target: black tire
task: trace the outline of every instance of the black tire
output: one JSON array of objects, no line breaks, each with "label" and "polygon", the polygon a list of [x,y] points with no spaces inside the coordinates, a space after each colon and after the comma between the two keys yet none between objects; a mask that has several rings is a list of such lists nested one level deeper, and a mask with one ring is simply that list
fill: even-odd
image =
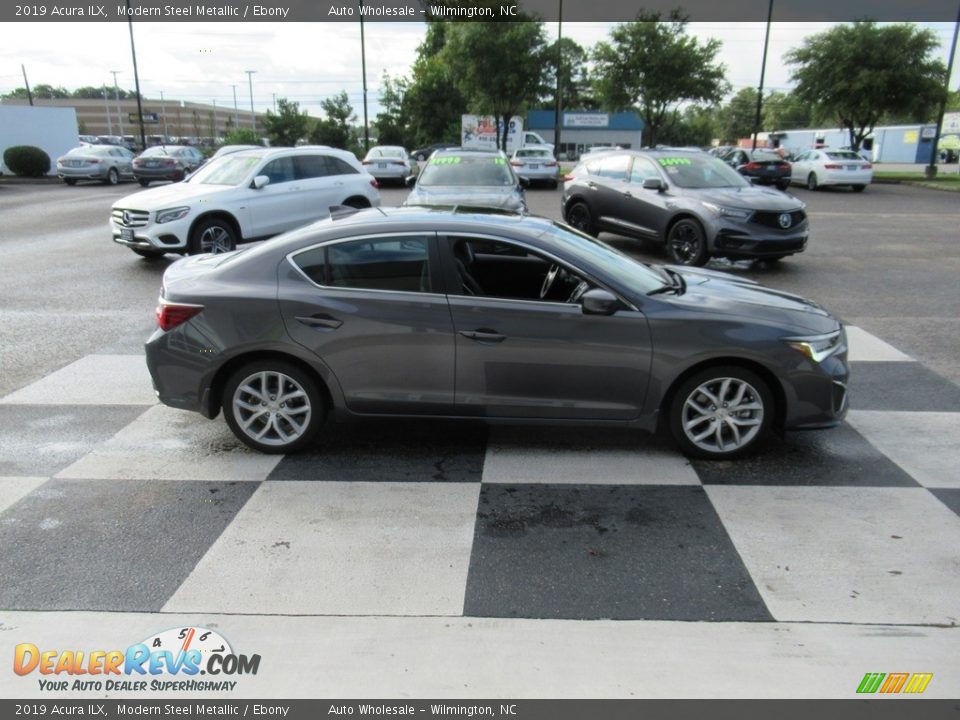
[{"label": "black tire", "polygon": [[344,203],[345,206],[358,209],[364,209],[370,207],[370,202],[363,198],[349,198]]},{"label": "black tire", "polygon": [[668,232],[666,240],[666,247],[668,255],[674,263],[692,266],[704,266],[710,257],[705,233],[700,223],[691,218],[683,218],[671,226]]},{"label": "black tire", "polygon": [[818,181],[817,177],[815,173],[811,172],[808,176],[806,184],[807,189],[815,192],[818,188]]},{"label": "black tire", "polygon": [[567,209],[566,216],[566,221],[572,227],[584,233],[596,238],[599,233],[589,208],[584,202],[576,202]]},{"label": "black tire", "polygon": [[[222,397],[222,407],[227,424],[238,439],[249,447],[267,454],[293,453],[314,443],[325,421],[327,409],[323,394],[317,381],[312,375],[295,365],[285,361],[268,359],[254,362],[240,368],[227,380]],[[302,396],[281,403],[281,397],[301,391]],[[295,421],[301,421],[302,429],[294,425]],[[284,434],[292,436],[290,440],[283,439]],[[256,435],[261,432],[264,436],[259,440]]]},{"label": "black tire", "polygon": [[115,168],[109,168],[107,177],[104,182],[109,185],[117,185],[119,182],[119,171]]},{"label": "black tire", "polygon": [[73,178],[64,178],[64,183],[69,186],[73,186],[77,184],[77,180]]},{"label": "black tire", "polygon": [[139,256],[149,260],[154,260],[162,258],[166,253],[160,251],[146,250],[138,248],[131,248],[132,251]]},{"label": "black tire", "polygon": [[866,185],[862,184],[851,185],[853,191],[859,193],[864,191],[866,187]]},{"label": "black tire", "polygon": [[[672,396],[668,413],[668,422],[671,433],[680,450],[689,457],[712,460],[724,460],[738,457],[754,452],[766,438],[772,423],[775,411],[772,393],[766,382],[754,372],[735,366],[718,366],[698,372],[683,382]],[[715,404],[712,399],[729,402],[735,399],[740,386],[746,384],[739,404],[745,409],[732,412],[721,404]],[[731,381],[726,395],[719,394],[725,380]],[[707,434],[697,443],[684,428],[685,423],[694,439],[702,433]],[[737,437],[733,430],[735,425],[738,429],[740,444],[733,442]],[[706,386],[713,398],[701,392]],[[723,449],[728,441],[730,449]]]},{"label": "black tire", "polygon": [[554,179],[549,181],[549,185],[550,189],[555,190],[557,189],[559,184],[558,180]]},{"label": "black tire", "polygon": [[143,187],[148,187],[151,181],[146,179],[138,179],[139,184]]},{"label": "black tire", "polygon": [[237,235],[232,225],[226,220],[219,218],[209,218],[196,225],[189,240],[188,254],[193,255],[205,253],[223,253],[235,250],[237,243]]}]

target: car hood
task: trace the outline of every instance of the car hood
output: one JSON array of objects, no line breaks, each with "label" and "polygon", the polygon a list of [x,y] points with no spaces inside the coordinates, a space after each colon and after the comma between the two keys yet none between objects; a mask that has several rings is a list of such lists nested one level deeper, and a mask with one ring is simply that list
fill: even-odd
[{"label": "car hood", "polygon": [[780,211],[791,211],[804,208],[804,204],[797,198],[784,192],[770,188],[752,185],[747,187],[735,188],[718,188],[700,189],[693,191],[697,199],[722,206],[757,210]]},{"label": "car hood", "polygon": [[749,279],[743,279],[721,272],[682,266],[665,266],[682,276],[686,284],[685,292],[679,296],[669,295],[661,296],[677,306],[687,306],[700,312],[704,311],[768,321],[779,324],[798,327],[817,333],[831,332],[839,327],[839,322],[826,310],[814,302],[797,295],[764,287]]},{"label": "car hood", "polygon": [[519,209],[523,204],[523,196],[517,193],[515,187],[490,187],[486,186],[470,187],[437,187],[425,188],[417,186],[412,192],[404,204],[411,205],[463,205],[492,207],[508,209]]},{"label": "car hood", "polygon": [[132,208],[148,211],[157,210],[171,207],[177,204],[187,204],[200,198],[204,198],[234,188],[233,186],[196,184],[180,182],[139,191],[124,197],[114,203],[113,208]]}]

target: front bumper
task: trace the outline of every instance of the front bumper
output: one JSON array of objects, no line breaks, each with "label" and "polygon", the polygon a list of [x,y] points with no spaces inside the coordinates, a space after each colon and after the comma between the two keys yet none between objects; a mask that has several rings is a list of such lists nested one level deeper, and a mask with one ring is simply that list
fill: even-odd
[{"label": "front bumper", "polygon": [[158,224],[149,219],[145,225],[134,227],[127,227],[111,219],[110,224],[112,238],[115,243],[131,248],[164,252],[178,252],[186,250],[188,243],[189,231],[192,218],[188,217],[173,222]]},{"label": "front bumper", "polygon": [[850,371],[847,359],[847,340],[844,332],[842,351],[818,363],[811,360],[802,360],[789,374],[787,411],[784,421],[784,430],[811,430],[835,427],[843,421],[849,408],[848,388]]},{"label": "front bumper", "polygon": [[[743,220],[726,217],[715,218],[709,243],[709,247],[711,254],[732,259],[759,259],[784,256],[804,252],[809,236],[809,222],[805,217],[788,229],[775,228],[771,220],[777,213],[765,211],[756,211],[750,218]],[[790,211],[790,215],[794,216],[801,211]],[[759,217],[765,217],[766,222],[758,221]]]}]

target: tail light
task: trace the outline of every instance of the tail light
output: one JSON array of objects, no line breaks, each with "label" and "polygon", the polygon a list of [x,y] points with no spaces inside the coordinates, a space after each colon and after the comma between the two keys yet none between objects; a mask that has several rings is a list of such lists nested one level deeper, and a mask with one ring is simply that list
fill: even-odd
[{"label": "tail light", "polygon": [[558,163],[555,161],[551,161],[544,163],[545,168],[546,167],[557,167]]},{"label": "tail light", "polygon": [[379,184],[376,178],[371,178],[370,183],[371,186],[375,189],[379,188]]},{"label": "tail light", "polygon": [[509,165],[516,167],[521,167],[523,166],[523,162],[518,160],[511,160]]},{"label": "tail light", "polygon": [[98,159],[89,159],[85,161],[89,164],[99,164],[100,160]]},{"label": "tail light", "polygon": [[825,163],[824,168],[830,170],[839,170],[843,168],[843,166],[839,164],[826,164]]},{"label": "tail light", "polygon": [[575,179],[574,175],[570,173],[564,175],[562,179],[564,182],[571,181]]},{"label": "tail light", "polygon": [[781,163],[776,167],[781,170],[791,170],[791,164],[787,163]]},{"label": "tail light", "polygon": [[155,315],[159,326],[162,330],[167,331],[173,329],[187,321],[198,314],[204,309],[202,305],[170,303],[161,299],[155,310]]},{"label": "tail light", "polygon": [[872,164],[870,163],[865,163],[862,167],[862,169],[872,169]]},{"label": "tail light", "polygon": [[371,164],[371,161],[365,159],[365,160],[362,161],[362,165],[367,165]]},{"label": "tail light", "polygon": [[168,160],[164,160],[164,166],[171,167],[171,166],[175,166],[177,165],[177,161],[172,159],[166,159]]},{"label": "tail light", "polygon": [[750,162],[744,165],[742,169],[746,170],[755,171],[759,170],[763,167],[760,163],[754,162]]}]

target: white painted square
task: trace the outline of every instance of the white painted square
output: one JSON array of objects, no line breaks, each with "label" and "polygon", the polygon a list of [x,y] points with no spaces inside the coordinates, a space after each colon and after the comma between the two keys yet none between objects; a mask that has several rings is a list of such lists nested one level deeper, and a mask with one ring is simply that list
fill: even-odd
[{"label": "white painted square", "polygon": [[75,405],[155,405],[157,401],[143,355],[88,355],[1,399],[0,404],[32,404],[45,405],[52,404]]},{"label": "white painted square", "polygon": [[850,411],[846,420],[873,445],[909,474],[919,483],[927,487],[946,488],[960,488],[960,413],[925,412]]},{"label": "white painted square", "polygon": [[700,485],[700,480],[689,462],[677,451],[658,445],[651,437],[638,433],[617,433],[609,440],[602,431],[582,430],[572,433],[563,429],[547,428],[504,428],[491,429],[485,457],[482,480],[488,483],[547,483],[570,484],[665,485]]},{"label": "white painted square", "polygon": [[4,511],[13,505],[28,494],[42,485],[49,479],[45,477],[0,477],[0,512]]},{"label": "white painted square", "polygon": [[199,414],[158,405],[148,410],[110,439],[57,474],[57,478],[190,480],[213,481],[263,481],[284,456],[262,454],[248,448],[236,439],[221,417],[210,421]]},{"label": "white painted square", "polygon": [[849,348],[848,355],[848,361],[915,361],[913,358],[877,337],[858,327],[852,326],[846,326],[846,330]]},{"label": "white painted square", "polygon": [[784,487],[710,486],[706,490],[773,617],[779,621],[860,623],[955,624],[960,616],[960,519],[924,488]]},{"label": "white painted square", "polygon": [[163,612],[188,611],[281,614],[348,615],[462,615],[480,486],[476,483],[361,483],[274,481],[261,486],[165,606]]}]

